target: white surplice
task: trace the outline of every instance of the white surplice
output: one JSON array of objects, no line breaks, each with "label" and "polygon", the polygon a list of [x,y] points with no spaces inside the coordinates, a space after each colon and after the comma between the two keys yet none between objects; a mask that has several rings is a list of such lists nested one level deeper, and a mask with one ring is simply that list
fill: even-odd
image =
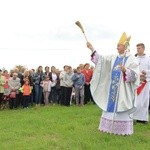
[{"label": "white surplice", "polygon": [[140,72],[142,72],[144,70],[146,73],[146,80],[147,82],[140,94],[137,97],[137,104],[136,104],[137,106],[136,110],[133,115],[133,119],[143,121],[149,121],[149,113],[148,109],[149,105],[149,95],[150,79],[150,57],[146,55],[142,55],[144,56],[137,56],[138,64],[139,62]]}]

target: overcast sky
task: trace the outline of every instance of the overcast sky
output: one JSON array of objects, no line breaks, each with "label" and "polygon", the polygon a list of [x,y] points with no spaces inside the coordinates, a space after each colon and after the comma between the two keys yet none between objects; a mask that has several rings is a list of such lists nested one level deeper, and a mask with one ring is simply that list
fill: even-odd
[{"label": "overcast sky", "polygon": [[26,66],[30,69],[42,65],[44,68],[46,65],[51,66],[53,65],[59,68],[66,64],[69,64],[75,67],[80,63],[90,62],[90,50],[86,48],[86,42],[80,29],[74,24],[78,20],[81,22],[85,30],[88,39],[93,45],[98,52],[105,55],[109,54],[116,53],[116,45],[121,35],[125,31],[129,35],[131,35],[131,40],[130,45],[131,53],[136,54],[136,43],[143,42],[146,46],[146,53],[150,55],[150,29],[149,16],[150,12],[149,5],[149,0],[108,0],[32,0],[0,0],[0,52],[1,56],[0,63],[0,68],[4,67],[8,70],[18,64]]}]

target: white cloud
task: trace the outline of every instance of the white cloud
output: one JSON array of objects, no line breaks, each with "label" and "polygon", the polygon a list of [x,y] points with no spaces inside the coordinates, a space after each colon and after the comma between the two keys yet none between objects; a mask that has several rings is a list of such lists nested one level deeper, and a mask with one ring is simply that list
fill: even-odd
[{"label": "white cloud", "polygon": [[[86,47],[85,40],[79,28],[75,25],[75,21],[80,20],[85,29],[86,34],[89,40],[100,53],[105,54],[116,53],[116,44],[121,36],[122,32],[126,31],[128,35],[132,35],[131,42],[131,51],[133,54],[137,51],[135,45],[139,42],[145,43],[147,50],[148,55],[149,53],[150,45],[149,38],[150,32],[149,30],[150,24],[148,20],[150,12],[149,7],[148,0],[138,0],[134,1],[128,0],[125,1],[121,0],[90,0],[86,1],[76,0],[15,0],[0,0],[0,44],[1,56],[6,55],[6,53],[10,61],[15,63],[1,64],[0,66],[4,66],[9,67],[15,64],[23,63],[22,58],[26,52],[30,58],[26,64],[31,67],[31,65],[36,66],[40,65],[40,63],[46,64],[45,59],[38,61],[41,56],[46,55],[45,57],[49,57],[49,64],[61,66],[70,63],[71,65],[75,65],[80,62],[90,61],[90,51]],[[45,55],[40,49],[50,49],[44,51]],[[36,55],[33,51],[37,51]],[[53,57],[51,57],[51,53],[53,53]],[[7,50],[2,48],[9,48]],[[58,59],[56,62],[56,56]]]}]

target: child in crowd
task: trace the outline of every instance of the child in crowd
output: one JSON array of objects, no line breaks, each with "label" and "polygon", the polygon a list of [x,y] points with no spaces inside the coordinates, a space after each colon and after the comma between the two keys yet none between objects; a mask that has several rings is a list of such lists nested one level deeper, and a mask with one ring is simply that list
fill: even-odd
[{"label": "child in crowd", "polygon": [[29,106],[30,95],[32,90],[30,85],[29,80],[25,79],[27,80],[24,80],[24,84],[21,88],[21,92],[23,93],[23,108],[28,108]]},{"label": "child in crowd", "polygon": [[49,103],[49,96],[51,91],[52,83],[49,78],[49,76],[45,76],[45,78],[42,83],[41,86],[43,87],[44,101],[45,105],[48,105]]},{"label": "child in crowd", "polygon": [[74,74],[72,78],[74,84],[75,96],[76,101],[76,105],[80,105],[83,106],[84,104],[84,91],[85,77],[83,73],[81,72],[81,68],[79,67],[77,67],[77,73]]}]

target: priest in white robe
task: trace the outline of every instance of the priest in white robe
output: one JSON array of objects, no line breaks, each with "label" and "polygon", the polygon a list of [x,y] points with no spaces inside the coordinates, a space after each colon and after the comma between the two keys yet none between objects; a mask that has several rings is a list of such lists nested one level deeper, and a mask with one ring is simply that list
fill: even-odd
[{"label": "priest in white robe", "polygon": [[139,84],[139,66],[137,62],[135,57],[131,55],[127,52],[129,44],[130,37],[127,38],[126,33],[124,32],[119,41],[117,45],[117,48],[119,55],[112,55],[106,56],[100,55],[96,52],[91,43],[87,42],[87,46],[92,52],[92,56],[91,60],[96,64],[92,80],[91,81],[91,92],[95,102],[103,111],[102,110],[102,115],[100,121],[99,130],[104,132],[111,133],[119,135],[129,135],[133,134],[133,120],[130,116],[130,114],[134,111],[135,105],[136,96],[136,92],[135,92]]},{"label": "priest in white robe", "polygon": [[140,43],[136,45],[137,49],[137,55],[136,53],[138,64],[139,62],[140,74],[140,79],[141,83],[137,90],[137,106],[136,110],[133,115],[133,119],[134,119],[138,122],[144,123],[148,123],[149,119],[149,95],[150,79],[150,57],[148,55],[144,54],[145,50],[145,45],[142,43]]}]

